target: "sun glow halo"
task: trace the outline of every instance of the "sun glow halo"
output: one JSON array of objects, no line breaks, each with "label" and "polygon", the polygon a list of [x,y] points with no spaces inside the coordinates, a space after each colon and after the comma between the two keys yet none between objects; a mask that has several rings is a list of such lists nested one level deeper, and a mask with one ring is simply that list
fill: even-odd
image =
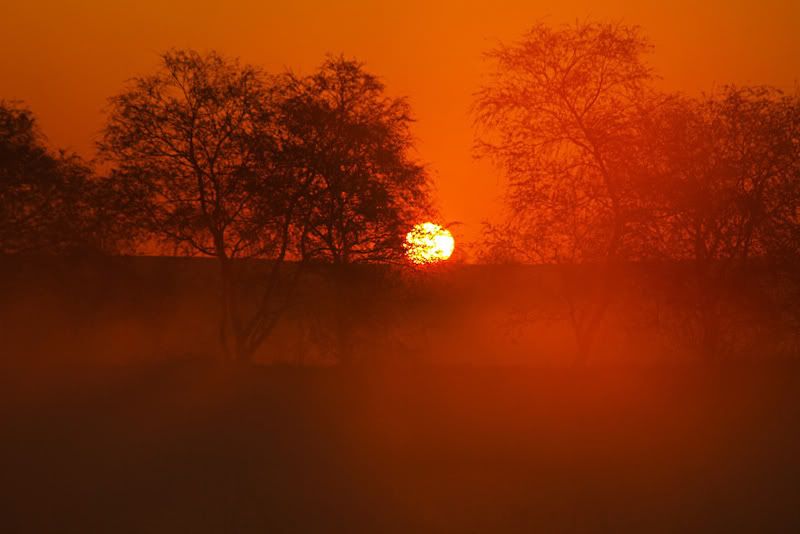
[{"label": "sun glow halo", "polygon": [[406,236],[405,248],[407,257],[415,264],[429,264],[449,259],[453,252],[455,243],[450,231],[437,224],[430,222],[416,224]]}]

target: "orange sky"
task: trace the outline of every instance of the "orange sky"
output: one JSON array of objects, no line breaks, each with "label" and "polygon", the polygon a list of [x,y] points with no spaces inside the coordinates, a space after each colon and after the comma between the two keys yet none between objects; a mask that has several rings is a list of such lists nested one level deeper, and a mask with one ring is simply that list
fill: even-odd
[{"label": "orange sky", "polygon": [[459,220],[465,224],[453,230],[457,238],[477,239],[481,220],[498,216],[502,181],[490,166],[471,158],[472,131],[468,105],[485,69],[480,53],[499,41],[513,40],[535,21],[570,22],[578,18],[613,19],[641,25],[657,47],[652,61],[667,88],[696,92],[724,83],[766,83],[792,90],[800,76],[800,0],[720,1],[563,0],[546,2],[537,0],[440,2],[432,0],[381,1],[315,1],[105,0],[3,0],[0,6],[0,98],[24,100],[37,113],[52,144],[69,147],[91,158],[106,98],[119,91],[125,79],[154,69],[160,52],[171,47],[212,48],[275,71],[287,67],[306,73],[319,63],[326,52],[341,53],[364,60],[370,70],[382,76],[393,95],[408,95],[418,119],[419,157],[430,166],[437,185],[437,195],[444,222]]}]

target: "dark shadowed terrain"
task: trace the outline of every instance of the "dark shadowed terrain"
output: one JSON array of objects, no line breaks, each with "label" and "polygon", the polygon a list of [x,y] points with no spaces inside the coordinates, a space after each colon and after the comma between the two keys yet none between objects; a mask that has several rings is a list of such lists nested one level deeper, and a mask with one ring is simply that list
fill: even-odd
[{"label": "dark shadowed terrain", "polygon": [[799,527],[800,376],[796,370],[583,369],[558,371],[516,368],[432,367],[355,370],[278,368],[234,369],[187,362],[172,365],[76,368],[60,376],[57,384],[18,375],[5,375],[2,386],[3,532],[789,532]]},{"label": "dark shadowed terrain", "polygon": [[[625,346],[611,343],[584,364],[575,363],[568,329],[555,311],[552,272],[507,268],[455,268],[397,285],[372,272],[358,274],[363,285],[343,308],[331,305],[322,280],[314,277],[305,288],[314,302],[293,308],[258,359],[264,364],[225,364],[220,361],[214,330],[214,264],[191,259],[115,258],[98,262],[30,259],[5,261],[0,386],[0,514],[3,532],[697,532],[792,532],[800,527],[800,367],[769,353],[709,361],[671,347],[658,350],[654,331],[632,324]],[[321,334],[332,311],[350,309],[355,360],[337,367],[324,351],[331,339]],[[515,309],[522,301],[549,312],[518,321]],[[609,341],[623,320],[608,325]]]}]

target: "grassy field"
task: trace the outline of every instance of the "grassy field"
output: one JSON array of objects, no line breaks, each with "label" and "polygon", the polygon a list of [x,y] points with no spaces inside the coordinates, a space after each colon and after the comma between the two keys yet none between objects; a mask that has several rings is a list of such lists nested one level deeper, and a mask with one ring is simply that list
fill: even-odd
[{"label": "grassy field", "polygon": [[66,368],[52,374],[19,369],[4,374],[1,390],[2,532],[646,532],[791,532],[800,530],[800,374],[796,368],[594,368],[550,370],[518,367],[378,367],[356,371],[332,368],[228,367],[192,362],[167,364]]}]

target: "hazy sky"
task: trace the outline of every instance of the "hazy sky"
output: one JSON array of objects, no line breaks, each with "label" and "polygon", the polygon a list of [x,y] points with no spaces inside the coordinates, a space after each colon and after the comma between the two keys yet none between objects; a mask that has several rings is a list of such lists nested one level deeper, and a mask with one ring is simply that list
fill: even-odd
[{"label": "hazy sky", "polygon": [[311,71],[328,51],[358,58],[384,79],[393,95],[407,95],[416,113],[419,158],[428,164],[434,177],[444,222],[463,221],[456,234],[472,239],[479,237],[481,220],[498,216],[503,181],[490,166],[471,158],[472,130],[468,107],[486,69],[480,54],[500,41],[512,41],[536,21],[559,23],[582,19],[617,20],[640,25],[656,47],[652,62],[667,88],[695,92],[726,83],[766,83],[793,90],[800,76],[800,0],[657,1],[611,0],[441,2],[433,0],[378,1],[273,1],[63,0],[0,0],[0,99],[22,99],[36,112],[51,143],[73,149],[91,158],[107,97],[119,91],[126,79],[155,69],[160,52],[173,46],[216,50],[275,71],[288,67],[301,72]]}]

